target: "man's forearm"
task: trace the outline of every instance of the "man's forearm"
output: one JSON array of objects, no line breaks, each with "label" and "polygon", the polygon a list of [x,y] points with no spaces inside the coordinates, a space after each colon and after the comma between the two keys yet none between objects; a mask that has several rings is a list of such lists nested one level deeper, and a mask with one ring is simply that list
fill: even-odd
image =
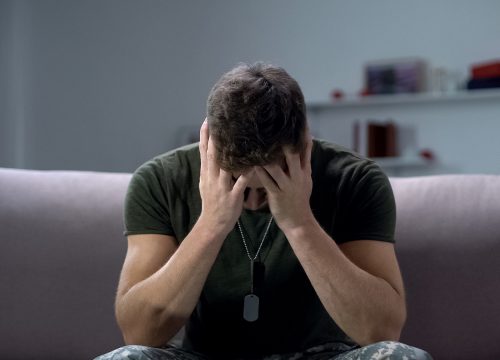
[{"label": "man's forearm", "polygon": [[384,279],[374,276],[360,268],[348,259],[334,241],[323,230],[316,221],[312,220],[306,225],[284,232],[321,301],[330,315],[348,336],[361,345],[384,340],[398,340],[406,315],[404,295],[399,293]]},{"label": "man's forearm", "polygon": [[116,299],[116,316],[125,338],[126,343],[154,346],[164,345],[178,332],[190,316],[196,305],[208,275],[224,241],[226,235],[218,232],[205,225],[201,217],[167,263],[151,276],[133,286],[124,294]]}]

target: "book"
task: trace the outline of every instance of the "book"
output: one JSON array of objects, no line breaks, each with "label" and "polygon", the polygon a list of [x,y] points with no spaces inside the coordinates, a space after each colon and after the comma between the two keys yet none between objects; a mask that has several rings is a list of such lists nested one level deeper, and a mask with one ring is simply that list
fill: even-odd
[{"label": "book", "polygon": [[378,157],[393,157],[397,156],[397,127],[393,121],[382,121],[373,120],[361,121],[357,120],[354,124],[354,128],[353,147],[354,151],[361,155],[373,158]]},{"label": "book", "polygon": [[368,123],[368,152],[367,157],[386,157],[386,126],[382,124],[374,123]]},{"label": "book", "polygon": [[385,94],[414,93],[422,92],[427,90],[427,74],[428,70],[426,61],[419,58],[404,58],[398,59],[373,61],[366,63],[364,68],[365,84],[365,88],[366,94],[372,95]]},{"label": "book", "polygon": [[474,79],[470,79],[467,83],[467,89],[471,90],[478,89],[499,88],[500,88],[500,75],[499,77],[487,78]]},{"label": "book", "polygon": [[385,152],[385,156],[388,157],[394,157],[398,155],[397,150],[397,131],[396,126],[393,122],[389,122],[386,126]]},{"label": "book", "polygon": [[495,60],[497,61],[493,61],[482,63],[472,65],[470,70],[471,70],[472,79],[480,79],[500,77],[500,60]]}]

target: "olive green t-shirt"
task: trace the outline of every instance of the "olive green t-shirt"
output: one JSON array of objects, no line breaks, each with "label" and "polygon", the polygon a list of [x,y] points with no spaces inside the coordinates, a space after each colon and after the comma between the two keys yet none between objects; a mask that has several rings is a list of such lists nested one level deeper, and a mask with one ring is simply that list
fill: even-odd
[{"label": "olive green t-shirt", "polygon": [[[197,305],[186,325],[186,334],[183,344],[186,348],[218,358],[231,358],[297,352],[317,345],[336,341],[352,343],[325,310],[286,238],[273,222],[258,257],[265,267],[264,281],[261,289],[259,319],[252,323],[243,319],[243,299],[250,291],[250,262],[237,225],[227,237],[209,274]],[[375,240],[393,242],[396,212],[394,198],[388,178],[373,161],[365,159],[340,146],[320,140],[314,140],[311,160],[313,187],[310,203],[315,217],[324,230],[338,243],[357,240]],[[198,144],[192,144],[158,156],[139,167],[131,179],[125,202],[125,235],[140,234],[164,234],[174,236],[179,243],[186,237],[199,217],[201,210],[201,200],[198,187],[200,162]],[[251,254],[255,254],[270,216],[269,210],[252,211],[243,210],[240,218]]]}]

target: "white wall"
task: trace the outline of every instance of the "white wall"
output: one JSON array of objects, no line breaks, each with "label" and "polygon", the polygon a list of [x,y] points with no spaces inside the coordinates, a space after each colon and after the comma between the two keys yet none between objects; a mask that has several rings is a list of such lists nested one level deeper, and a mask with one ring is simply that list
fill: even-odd
[{"label": "white wall", "polygon": [[10,130],[11,132],[10,121],[11,117],[10,112],[10,87],[9,78],[10,62],[8,56],[11,44],[10,40],[11,28],[11,1],[0,1],[0,87],[0,166],[12,166],[14,163],[13,158],[14,148],[10,141],[11,137]]},{"label": "white wall", "polygon": [[29,55],[27,38],[30,28],[26,20],[30,8],[28,2],[23,0],[1,0],[0,5],[0,142],[0,166],[26,168],[25,154],[31,148],[26,141],[25,120],[25,110],[31,103],[25,92],[26,84],[25,72]]},{"label": "white wall", "polygon": [[[141,1],[123,0],[88,1],[66,0],[20,0],[12,19],[17,21],[16,47],[25,62],[15,62],[23,71],[16,79],[17,87],[8,91],[23,97],[15,109],[18,139],[24,146],[15,148],[15,166],[44,169],[73,169],[131,171],[148,158],[179,145],[182,129],[198,126],[203,120],[207,94],[214,81],[238,62],[269,61],[285,67],[301,84],[308,101],[326,100],[332,88],[337,87],[354,94],[361,88],[362,66],[366,60],[417,55],[427,58],[435,65],[465,71],[473,61],[500,57],[500,51],[496,45],[500,34],[500,2],[493,0],[428,0],[416,2],[394,0],[362,1],[216,0]],[[458,122],[465,127],[460,131],[448,118],[431,129],[440,136],[422,137],[424,144],[442,153],[454,151],[457,137],[449,137],[448,127],[453,125],[459,139],[473,133],[478,126],[469,126],[469,118],[475,114],[466,114]],[[453,159],[453,168],[458,171],[500,172],[497,167],[488,167],[489,160],[474,168],[467,168],[467,163],[478,160],[472,143],[471,157]],[[500,110],[492,109],[484,125],[489,133],[500,133]],[[486,153],[500,154],[500,143],[481,144]],[[404,121],[431,121],[424,116],[406,116],[404,110],[397,115]],[[332,138],[340,130],[334,122],[326,126]],[[0,63],[0,74],[6,73],[3,58]],[[0,167],[10,163],[0,155]],[[0,38],[2,44],[6,36],[2,30]],[[7,121],[1,118],[0,130]]]}]

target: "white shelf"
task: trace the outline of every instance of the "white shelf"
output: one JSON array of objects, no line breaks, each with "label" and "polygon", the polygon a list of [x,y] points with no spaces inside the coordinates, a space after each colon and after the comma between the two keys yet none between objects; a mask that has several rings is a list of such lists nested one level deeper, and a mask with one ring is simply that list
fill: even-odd
[{"label": "white shelf", "polygon": [[430,103],[465,101],[470,101],[484,99],[496,99],[500,101],[500,89],[483,89],[479,90],[462,91],[450,93],[425,93],[407,94],[385,95],[374,95],[362,97],[340,99],[333,102],[313,102],[307,103],[307,110],[313,112],[330,109],[341,108],[350,108],[372,106],[388,105]]},{"label": "white shelf", "polygon": [[430,162],[422,158],[416,157],[379,157],[375,158],[369,158],[376,162],[380,167],[388,169],[406,168],[415,167],[423,167],[428,166]]}]

